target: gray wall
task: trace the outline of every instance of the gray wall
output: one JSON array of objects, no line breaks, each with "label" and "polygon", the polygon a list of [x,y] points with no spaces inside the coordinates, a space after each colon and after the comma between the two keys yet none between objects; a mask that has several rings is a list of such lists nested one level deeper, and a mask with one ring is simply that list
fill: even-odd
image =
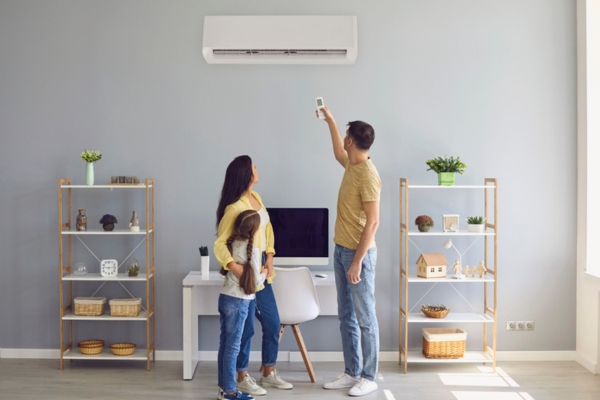
[{"label": "gray wall", "polygon": [[[156,178],[158,350],[181,350],[181,283],[188,271],[199,269],[198,246],[214,242],[215,211],[226,166],[236,155],[250,154],[258,167],[261,181],[256,187],[268,206],[328,207],[335,211],[337,190],[343,171],[333,158],[326,125],[314,117],[314,98],[322,95],[341,125],[358,118],[372,123],[378,136],[370,154],[382,177],[381,224],[377,237],[379,250],[377,288],[382,351],[397,351],[398,317],[398,221],[399,177],[409,177],[413,183],[435,183],[436,174],[426,171],[425,160],[438,155],[460,155],[469,167],[458,183],[479,185],[485,177],[497,177],[500,183],[499,350],[575,350],[575,257],[576,171],[575,0],[418,1],[215,1],[20,1],[0,0],[0,213],[0,348],[58,349],[57,179],[65,176],[80,184],[84,182],[84,163],[78,156],[84,148],[101,150],[104,158],[96,164],[96,183],[107,182],[113,174]],[[359,52],[357,63],[350,66],[207,65],[201,55],[203,16],[228,14],[357,15]],[[340,350],[336,318],[321,318],[301,328],[311,350]],[[471,213],[481,203],[451,198],[421,201],[419,210],[438,218],[443,213]],[[201,350],[217,350],[218,318],[202,317]],[[93,325],[76,331],[81,337],[89,332],[108,338],[130,333],[130,325]],[[505,320],[536,320],[534,332],[506,332]],[[111,204],[101,199],[88,205],[90,220],[95,223]],[[128,202],[122,210],[115,205],[114,212],[124,223],[132,215]],[[442,291],[432,302],[442,301],[461,308]],[[464,294],[477,305],[479,290],[470,289]],[[103,243],[93,243],[103,256],[112,254]],[[295,350],[291,336],[286,338],[281,350]]]}]

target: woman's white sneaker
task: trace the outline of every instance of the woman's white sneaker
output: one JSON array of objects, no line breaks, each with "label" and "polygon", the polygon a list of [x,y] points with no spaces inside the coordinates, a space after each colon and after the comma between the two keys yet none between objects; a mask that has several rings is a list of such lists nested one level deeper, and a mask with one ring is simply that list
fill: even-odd
[{"label": "woman's white sneaker", "polygon": [[350,389],[349,394],[351,396],[362,396],[377,391],[378,387],[377,383],[373,381],[368,380],[362,377],[361,377],[355,385]]},{"label": "woman's white sneaker", "polygon": [[324,389],[334,389],[351,388],[355,386],[359,381],[359,377],[353,377],[344,373],[337,377],[334,381],[323,384]]},{"label": "woman's white sneaker", "polygon": [[264,395],[268,392],[256,383],[255,379],[250,376],[251,375],[246,374],[242,382],[236,382],[236,386],[239,391],[253,395],[260,396]]},{"label": "woman's white sneaker", "polygon": [[275,369],[267,376],[261,376],[260,382],[262,386],[269,387],[273,387],[279,389],[288,390],[293,388],[292,384],[284,380],[280,377]]}]

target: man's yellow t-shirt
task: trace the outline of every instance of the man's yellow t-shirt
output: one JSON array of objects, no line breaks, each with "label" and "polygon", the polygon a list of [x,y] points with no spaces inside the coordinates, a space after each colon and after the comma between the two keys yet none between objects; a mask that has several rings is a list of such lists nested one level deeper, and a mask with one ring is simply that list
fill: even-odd
[{"label": "man's yellow t-shirt", "polygon": [[[334,243],[350,249],[356,250],[366,223],[366,217],[363,206],[363,202],[380,201],[381,185],[381,181],[378,172],[370,158],[365,161],[353,165],[347,160],[346,162],[345,171],[339,191],[337,206],[337,214],[335,226]],[[375,246],[374,241],[368,248]]]}]

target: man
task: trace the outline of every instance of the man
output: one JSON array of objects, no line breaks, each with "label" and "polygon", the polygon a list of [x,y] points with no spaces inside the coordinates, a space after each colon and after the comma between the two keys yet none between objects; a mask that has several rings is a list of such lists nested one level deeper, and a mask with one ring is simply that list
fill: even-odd
[{"label": "man", "polygon": [[[379,341],[378,325],[375,308],[375,293],[374,283],[377,252],[374,239],[379,223],[379,211],[381,183],[378,173],[369,156],[369,149],[374,140],[374,129],[368,124],[361,121],[349,122],[346,136],[342,138],[332,114],[326,106],[320,109],[324,114],[331,136],[335,158],[346,169],[339,189],[334,239],[335,246],[334,257],[334,267],[338,306],[338,315],[342,340],[345,370],[337,379],[324,385],[325,389],[350,388],[349,396],[362,396],[377,390],[376,376],[378,367]],[[360,363],[359,348],[362,349],[363,366]]]}]

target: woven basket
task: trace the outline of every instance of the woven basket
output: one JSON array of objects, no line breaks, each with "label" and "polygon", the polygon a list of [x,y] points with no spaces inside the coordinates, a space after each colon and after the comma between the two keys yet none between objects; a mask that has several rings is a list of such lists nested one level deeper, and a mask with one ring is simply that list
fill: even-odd
[{"label": "woven basket", "polygon": [[76,297],[74,300],[74,315],[91,316],[98,316],[103,314],[106,301],[106,297]]},{"label": "woven basket", "polygon": [[95,339],[93,340],[88,340],[79,342],[78,345],[81,353],[85,355],[92,355],[99,354],[102,352],[104,345],[104,340]]},{"label": "woven basket", "polygon": [[129,299],[112,299],[109,301],[110,309],[111,316],[115,316],[134,317],[139,315],[141,308],[141,298],[133,298]]},{"label": "woven basket", "polygon": [[450,310],[448,309],[441,311],[435,311],[421,310],[427,317],[432,318],[445,318],[448,314]]},{"label": "woven basket", "polygon": [[466,346],[466,333],[460,329],[456,328],[422,328],[423,336],[423,355],[427,358],[447,358],[463,358]]},{"label": "woven basket", "polygon": [[114,355],[123,356],[131,355],[135,352],[136,344],[130,343],[118,343],[110,346],[111,350]]}]

